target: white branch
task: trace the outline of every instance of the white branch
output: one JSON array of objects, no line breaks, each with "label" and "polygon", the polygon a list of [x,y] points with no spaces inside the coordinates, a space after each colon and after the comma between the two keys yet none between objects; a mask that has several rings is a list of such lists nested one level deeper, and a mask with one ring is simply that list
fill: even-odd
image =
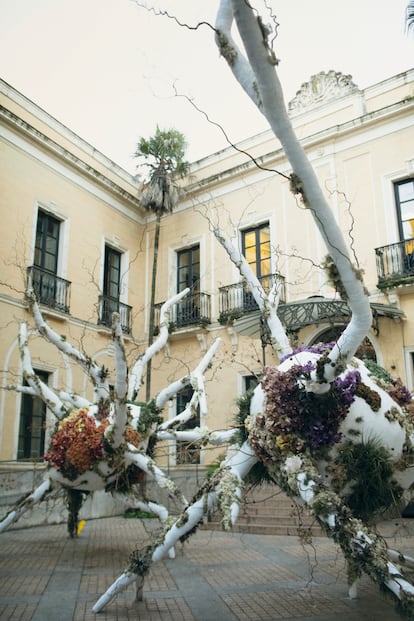
[{"label": "white branch", "polygon": [[222,230],[214,227],[213,231],[217,239],[226,251],[234,265],[239,269],[240,273],[247,283],[263,317],[269,328],[274,349],[282,356],[292,353],[292,349],[284,328],[277,314],[277,310],[279,301],[279,295],[274,295],[277,290],[277,283],[275,288],[273,287],[267,296],[261,284],[243,255],[238,251]]},{"label": "white branch", "polygon": [[[89,408],[92,404],[89,400],[82,397],[74,393],[69,393],[65,391],[60,391],[56,393],[61,401],[69,403],[77,409],[83,408],[84,407]],[[17,392],[31,396],[39,396],[38,391],[29,386],[17,385],[10,384],[4,387],[4,389],[12,391]]]},{"label": "white branch", "polygon": [[77,409],[86,408],[90,408],[93,404],[87,399],[75,393],[69,393],[65,391],[59,391],[58,394],[61,400],[69,403]]},{"label": "white branch", "polygon": [[155,399],[155,404],[158,409],[162,409],[166,402],[170,400],[179,392],[184,388],[190,385],[190,375],[187,375],[173,382],[159,392]]},{"label": "white branch", "polygon": [[68,409],[52,389],[39,378],[34,371],[28,346],[28,340],[27,323],[20,323],[19,338],[19,347],[22,364],[23,376],[36,395],[42,399],[47,406],[58,419],[62,418],[68,413]]},{"label": "white branch", "polygon": [[[341,357],[347,362],[351,359],[370,327],[372,318],[369,302],[361,281],[357,277],[349,257],[347,248],[338,225],[320,187],[316,176],[304,151],[293,130],[285,105],[282,89],[274,65],[269,60],[269,50],[250,3],[238,0],[232,0],[233,11],[239,33],[243,42],[251,68],[256,78],[261,100],[264,106],[261,110],[268,121],[275,135],[280,141],[294,172],[296,188],[301,194],[305,204],[311,210],[316,224],[339,271],[343,285],[347,293],[352,315],[351,321],[330,354],[330,360],[334,363]],[[326,364],[325,369],[325,380],[330,381],[337,375],[338,371],[333,364]],[[228,0],[223,0],[222,4],[228,5]]]},{"label": "white branch", "polygon": [[235,77],[246,93],[256,106],[260,109],[261,102],[256,84],[256,78],[249,64],[232,37],[231,30],[233,19],[233,12],[230,0],[221,0],[216,19],[215,28],[216,26],[216,43],[220,53],[226,60]]},{"label": "white branch", "polygon": [[198,427],[193,429],[184,431],[175,431],[173,430],[159,431],[155,434],[159,440],[172,440],[190,442],[201,442],[204,444],[209,444],[217,446],[231,442],[239,430],[235,428],[222,431],[210,431],[206,428],[200,428]]},{"label": "white branch", "polygon": [[169,314],[171,307],[183,298],[191,290],[187,288],[166,301],[161,308],[160,315],[160,331],[158,337],[151,346],[147,348],[140,358],[136,362],[130,374],[128,390],[128,399],[132,400],[135,394],[138,394],[142,383],[142,377],[145,366],[166,344],[168,340],[170,319]]},{"label": "white branch", "polygon": [[0,522],[0,533],[13,523],[17,521],[23,514],[29,510],[36,504],[40,503],[44,498],[47,493],[51,491],[51,480],[48,478],[40,485],[13,510]]},{"label": "white branch", "polygon": [[30,310],[33,316],[35,323],[37,329],[41,335],[61,352],[66,355],[82,367],[91,379],[97,393],[97,400],[102,396],[107,398],[109,394],[109,386],[102,376],[102,369],[90,358],[83,354],[69,343],[53,330],[44,319],[37,302],[33,289],[26,290],[26,297],[28,301]]},{"label": "white branch", "polygon": [[[186,508],[173,525],[165,531],[162,543],[156,546],[151,557],[152,562],[158,561],[184,536],[199,524],[206,512],[210,511],[216,501],[220,489],[218,484],[214,490],[206,492],[202,497]],[[223,462],[221,469],[221,475],[227,478],[229,474],[233,475],[241,481],[258,460],[249,444],[245,443],[237,452]],[[92,609],[95,614],[103,609],[115,596],[129,585],[140,579],[139,575],[127,570],[115,581],[96,603]],[[232,518],[236,518],[237,511],[232,507]]]},{"label": "white branch", "polygon": [[204,375],[210,364],[221,342],[221,338],[217,338],[210,347],[200,362],[194,370],[190,372],[188,384],[191,384],[194,391],[189,404],[184,410],[176,416],[160,425],[159,430],[166,430],[174,426],[180,425],[188,421],[194,415],[198,405],[200,408],[200,417],[202,421],[207,414],[207,403],[204,378]]},{"label": "white branch", "polygon": [[158,486],[162,489],[167,490],[169,495],[174,498],[184,507],[188,505],[187,500],[174,483],[154,462],[150,457],[138,451],[133,445],[128,443],[128,449],[125,453],[125,464],[134,464],[149,475],[154,478]]},{"label": "white branch", "polygon": [[128,370],[124,342],[119,313],[113,313],[113,319],[112,332],[115,354],[115,384],[114,388],[115,396],[115,409],[113,425],[112,442],[113,448],[118,448],[123,440],[126,426],[128,413],[126,399],[128,387]]}]

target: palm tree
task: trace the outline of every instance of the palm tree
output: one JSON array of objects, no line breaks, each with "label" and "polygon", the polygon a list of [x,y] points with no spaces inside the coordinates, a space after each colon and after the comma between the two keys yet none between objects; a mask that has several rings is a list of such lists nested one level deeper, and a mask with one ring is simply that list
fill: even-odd
[{"label": "palm tree", "polygon": [[[148,166],[150,170],[148,180],[144,185],[141,197],[141,203],[144,208],[156,215],[156,222],[154,240],[154,249],[152,273],[150,308],[148,343],[148,347],[152,345],[154,334],[154,315],[155,295],[160,229],[161,217],[166,213],[172,212],[178,201],[179,195],[175,180],[183,175],[188,171],[189,165],[184,159],[185,151],[187,146],[184,135],[175,129],[162,130],[157,126],[155,134],[148,139],[141,137],[136,148],[135,157],[145,159],[144,165]],[[146,377],[146,399],[150,400],[151,372],[151,364],[148,362]]]}]

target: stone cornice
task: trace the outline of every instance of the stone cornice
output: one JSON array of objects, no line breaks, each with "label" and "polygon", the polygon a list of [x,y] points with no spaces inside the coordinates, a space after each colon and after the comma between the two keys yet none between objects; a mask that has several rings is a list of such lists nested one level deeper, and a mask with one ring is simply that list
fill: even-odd
[{"label": "stone cornice", "polygon": [[[352,132],[368,129],[376,124],[406,115],[414,110],[414,98],[409,98],[391,105],[355,118],[338,125],[334,125],[305,137],[300,140],[303,147],[308,150],[319,146],[333,139],[344,138]],[[219,185],[229,182],[254,171],[272,173],[276,162],[286,160],[283,149],[281,148],[257,156],[242,163],[192,183],[184,187],[186,199],[190,199],[201,192],[211,192]],[[283,172],[290,167],[288,163],[283,168]],[[255,145],[256,149],[260,145]]]},{"label": "stone cornice", "polygon": [[138,198],[129,192],[100,172],[82,160],[34,127],[0,104],[0,116],[4,123],[9,125],[58,157],[66,163],[98,184],[129,203],[130,207],[133,207],[144,214],[141,207]]}]

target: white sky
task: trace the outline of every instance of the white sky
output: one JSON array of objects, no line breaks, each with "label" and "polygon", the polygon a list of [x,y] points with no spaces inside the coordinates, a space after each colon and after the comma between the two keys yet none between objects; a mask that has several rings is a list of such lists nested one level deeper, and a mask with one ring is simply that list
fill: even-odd
[{"label": "white sky", "polygon": [[[232,141],[238,141],[266,128],[259,114],[237,84],[217,52],[212,31],[207,26],[195,31],[184,30],[168,19],[150,14],[130,0],[0,0],[0,75],[7,82],[109,157],[132,173],[136,173],[136,163],[132,157],[139,136],[150,137],[158,123],[163,128],[174,127],[184,133],[189,144],[187,159],[195,160],[227,146],[224,137],[183,98],[173,98],[173,83],[179,92],[188,96],[214,120],[223,125]],[[404,14],[407,0],[269,0],[280,24],[275,49],[280,60],[279,71],[287,100],[292,99],[301,84],[320,71],[334,70],[352,75],[355,83],[362,88],[414,67],[414,35],[405,34]],[[181,19],[193,24],[202,20],[213,20],[218,0],[156,0],[152,5],[168,8]]]}]

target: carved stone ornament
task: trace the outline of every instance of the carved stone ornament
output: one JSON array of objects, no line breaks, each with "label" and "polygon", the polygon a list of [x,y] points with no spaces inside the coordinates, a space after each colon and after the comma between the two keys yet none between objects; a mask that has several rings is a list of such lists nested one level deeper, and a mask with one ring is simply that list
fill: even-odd
[{"label": "carved stone ornament", "polygon": [[327,72],[321,72],[311,77],[309,81],[302,84],[296,95],[289,103],[289,112],[299,112],[329,100],[347,95],[358,90],[357,86],[352,80],[352,76],[331,70]]}]

